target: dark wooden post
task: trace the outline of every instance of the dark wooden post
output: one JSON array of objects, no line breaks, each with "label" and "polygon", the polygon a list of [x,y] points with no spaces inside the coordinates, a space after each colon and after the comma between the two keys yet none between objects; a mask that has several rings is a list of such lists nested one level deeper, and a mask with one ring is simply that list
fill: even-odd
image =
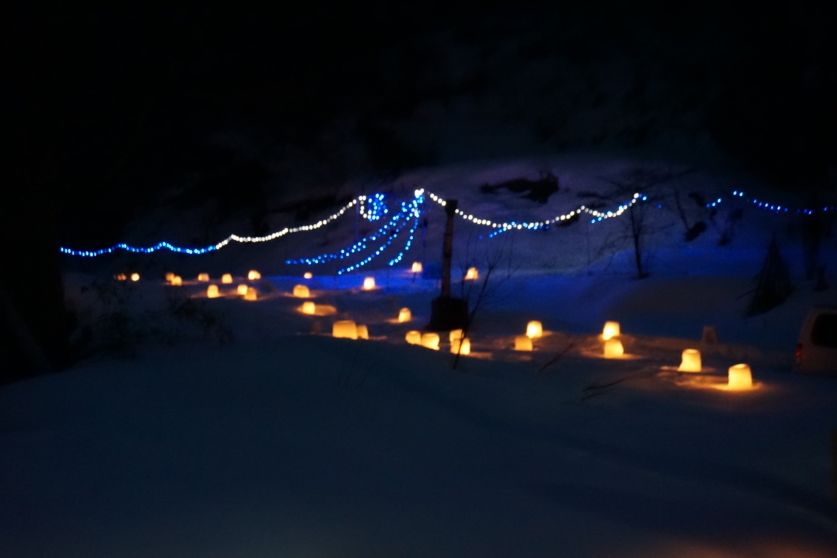
[{"label": "dark wooden post", "polygon": [[463,329],[468,325],[468,306],[464,299],[451,296],[451,278],[453,239],[453,226],[456,208],[458,204],[457,200],[446,200],[446,221],[443,240],[441,290],[440,296],[432,300],[431,319],[427,329],[442,331],[447,331],[458,328]]},{"label": "dark wooden post", "polygon": [[445,210],[446,214],[446,221],[443,240],[442,269],[441,297],[451,297],[451,277],[453,228],[455,213],[458,204],[458,200],[446,200]]}]

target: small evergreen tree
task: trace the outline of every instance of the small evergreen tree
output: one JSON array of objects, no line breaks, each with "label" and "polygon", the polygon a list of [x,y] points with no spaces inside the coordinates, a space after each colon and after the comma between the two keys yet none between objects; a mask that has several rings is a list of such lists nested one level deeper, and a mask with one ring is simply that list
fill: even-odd
[{"label": "small evergreen tree", "polygon": [[746,316],[753,316],[764,313],[780,305],[786,300],[793,290],[788,265],[779,252],[778,244],[774,236],[769,245],[764,262],[761,269],[756,277],[756,286],[746,312]]}]

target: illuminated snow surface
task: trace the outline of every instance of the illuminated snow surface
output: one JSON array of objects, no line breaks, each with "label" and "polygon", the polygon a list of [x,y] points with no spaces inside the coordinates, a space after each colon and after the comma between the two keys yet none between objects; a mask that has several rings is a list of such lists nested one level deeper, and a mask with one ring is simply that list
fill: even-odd
[{"label": "illuminated snow surface", "polygon": [[[763,226],[754,226],[722,249],[710,241],[655,243],[649,279],[630,280],[630,253],[622,250],[594,259],[590,268],[559,258],[563,238],[574,238],[576,252],[587,234],[583,227],[550,232],[539,245],[516,236],[514,253],[532,266],[510,265],[498,271],[469,335],[472,353],[454,368],[446,334],[439,352],[405,344],[404,334],[426,324],[437,281],[414,277],[408,270],[413,260],[432,261],[418,244],[399,270],[364,269],[339,279],[315,268],[313,280],[270,270],[292,249],[275,247],[272,261],[232,251],[229,260],[164,260],[140,269],[142,281],[115,283],[128,333],[140,337],[120,356],[90,358],[66,372],[0,387],[0,554],[4,556],[265,556],[830,556],[837,547],[837,512],[832,487],[831,434],[837,423],[837,378],[804,376],[789,371],[801,319],[811,304],[834,301],[833,290],[817,293],[801,280],[787,304],[754,319],[741,317],[766,245]],[[95,270],[79,268],[67,276],[69,301],[89,323],[113,309],[80,287],[117,272],[112,261]],[[192,280],[201,271],[237,270],[236,285],[253,266],[261,271],[256,302],[235,295],[235,285],[221,285],[221,298],[206,300],[206,284]],[[598,336],[606,319],[620,321],[626,358],[604,360]],[[758,389],[742,393],[711,389],[724,383],[729,365],[748,362]],[[330,338],[332,323],[347,318],[369,326],[369,342]],[[510,350],[530,319],[542,321],[544,334],[530,354]],[[705,374],[677,374],[681,351],[688,347],[700,348]],[[305,281],[317,306],[330,312],[304,315],[292,287]],[[699,341],[703,325],[715,325],[720,343],[706,346]],[[183,287],[163,286],[163,270],[183,275]],[[496,218],[495,197],[487,196],[478,205]],[[412,309],[412,321],[397,323],[400,307]],[[363,277],[373,275],[378,289],[362,291]],[[454,285],[475,295],[481,282]],[[783,254],[798,268],[799,250]],[[460,271],[480,260],[457,260]]]}]

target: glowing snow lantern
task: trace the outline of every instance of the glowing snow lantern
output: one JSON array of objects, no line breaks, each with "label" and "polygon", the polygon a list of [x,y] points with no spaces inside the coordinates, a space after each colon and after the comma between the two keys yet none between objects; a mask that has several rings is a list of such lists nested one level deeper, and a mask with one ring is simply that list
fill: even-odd
[{"label": "glowing snow lantern", "polygon": [[678,369],[681,372],[701,372],[702,370],[701,353],[696,349],[684,349],[682,352],[682,356],[681,363]]},{"label": "glowing snow lantern", "polygon": [[252,287],[248,288],[246,293],[244,297],[246,301],[256,301],[258,298],[258,293],[256,289]]},{"label": "glowing snow lantern", "polygon": [[410,308],[405,307],[400,309],[398,316],[398,322],[403,323],[411,321],[412,317]]},{"label": "glowing snow lantern", "polygon": [[615,321],[606,321],[602,333],[602,338],[605,342],[621,335],[620,328],[620,324]]},{"label": "glowing snow lantern", "polygon": [[233,278],[231,274],[229,273],[225,273],[224,275],[223,273],[221,280],[222,284],[232,284],[233,282]]},{"label": "glowing snow lantern", "polygon": [[114,276],[117,281],[126,281],[127,279],[127,275],[125,274],[118,274]]},{"label": "glowing snow lantern", "polygon": [[133,282],[138,282],[140,279],[140,274],[135,272],[130,274],[130,280]]},{"label": "glowing snow lantern", "polygon": [[377,287],[376,286],[375,278],[370,276],[371,277],[364,278],[362,289],[363,287],[363,290],[373,290]]},{"label": "glowing snow lantern", "polygon": [[214,285],[208,285],[206,293],[208,299],[216,298],[220,297],[220,294],[218,286],[213,284]]},{"label": "glowing snow lantern", "polygon": [[248,292],[248,286],[245,284],[242,284],[238,285],[237,290],[238,295],[242,296],[246,296]]},{"label": "glowing snow lantern", "polygon": [[356,340],[358,336],[357,326],[355,322],[351,320],[341,320],[333,323],[332,330],[332,336],[336,338],[344,338]]},{"label": "glowing snow lantern", "polygon": [[469,267],[466,272],[465,278],[463,278],[467,281],[473,281],[478,279],[479,277],[479,273],[476,267]]},{"label": "glowing snow lantern", "polygon": [[198,282],[207,282],[211,279],[208,273],[199,273],[197,277]]},{"label": "glowing snow lantern", "polygon": [[302,313],[309,315],[312,315],[316,313],[316,304],[312,301],[305,301],[302,306]]},{"label": "glowing snow lantern", "polygon": [[304,273],[303,276],[304,279],[312,279],[313,277],[312,271],[311,273],[310,271]]},{"label": "glowing snow lantern", "polygon": [[454,329],[450,331],[449,335],[449,339],[450,343],[453,343],[462,339],[464,335],[463,330],[461,329]]},{"label": "glowing snow lantern", "polygon": [[744,363],[739,363],[728,368],[728,389],[738,391],[749,390],[753,388],[752,375],[750,367]]},{"label": "glowing snow lantern", "polygon": [[439,350],[440,339],[438,334],[433,332],[427,332],[422,334],[421,339],[421,345],[426,348],[434,350]]},{"label": "glowing snow lantern", "polygon": [[620,339],[616,338],[611,338],[605,341],[604,350],[604,354],[605,358],[621,358],[624,354],[624,349]]},{"label": "glowing snow lantern", "polygon": [[293,289],[293,296],[299,298],[310,298],[310,292],[308,287],[304,285],[295,285]]},{"label": "glowing snow lantern", "polygon": [[466,338],[462,338],[455,341],[451,343],[451,353],[455,354],[466,355],[470,355],[470,340]]},{"label": "glowing snow lantern", "polygon": [[515,337],[514,342],[514,351],[533,351],[533,346],[532,339],[524,335],[520,335]]},{"label": "glowing snow lantern", "polygon": [[248,273],[247,278],[252,281],[255,280],[260,280],[262,276],[261,275],[259,271],[255,270],[250,270]]},{"label": "glowing snow lantern", "polygon": [[171,286],[182,286],[183,282],[182,277],[178,275],[176,275],[172,278],[171,282]]},{"label": "glowing snow lantern", "polygon": [[413,345],[417,345],[421,344],[422,335],[420,331],[414,330],[410,330],[405,334],[405,339],[407,343]]},{"label": "glowing snow lantern", "polygon": [[173,282],[175,275],[175,274],[171,272],[167,272],[165,275],[165,281],[169,283]]},{"label": "glowing snow lantern", "polygon": [[359,324],[356,326],[357,334],[357,338],[360,339],[368,340],[369,338],[368,327],[365,325]]},{"label": "glowing snow lantern", "polygon": [[423,271],[423,266],[421,262],[416,261],[412,263],[411,270],[412,273],[422,273]]},{"label": "glowing snow lantern", "polygon": [[540,321],[529,321],[527,325],[526,332],[526,336],[530,338],[540,338],[543,334],[543,330],[542,325]]}]

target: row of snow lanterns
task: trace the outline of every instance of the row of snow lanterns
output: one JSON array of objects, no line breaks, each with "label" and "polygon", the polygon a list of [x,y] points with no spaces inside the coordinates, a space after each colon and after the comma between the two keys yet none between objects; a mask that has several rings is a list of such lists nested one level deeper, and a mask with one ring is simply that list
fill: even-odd
[{"label": "row of snow lanterns", "polygon": [[[416,330],[410,330],[405,334],[405,339],[408,344],[421,346],[431,350],[440,350],[440,342],[441,338],[439,334],[435,332],[423,332]],[[455,329],[449,332],[449,340],[451,353],[466,356],[470,354],[471,350],[471,344],[470,339],[466,338],[462,329]],[[399,314],[399,322],[401,317]]]},{"label": "row of snow lanterns", "polygon": [[[470,266],[472,267],[468,267],[464,276],[464,280],[469,281],[475,281],[479,279],[479,272],[476,267]],[[410,271],[414,274],[418,274],[423,272],[423,263],[416,261],[412,263]]]},{"label": "row of snow lanterns", "polygon": [[[540,321],[530,321],[527,325],[526,334],[514,337],[514,351],[533,351],[533,340],[543,335],[543,328]],[[410,330],[405,335],[405,339],[408,344],[421,346],[433,350],[440,350],[440,335],[435,332],[423,332],[416,330]],[[451,353],[462,355],[469,355],[471,351],[471,340],[464,335],[463,329],[454,329],[448,333]],[[411,319],[408,308],[402,308],[399,314],[398,321],[402,323]]]},{"label": "row of snow lanterns", "polygon": [[[122,282],[126,281],[137,282],[140,280],[140,273],[134,272],[129,274],[121,273],[115,275],[115,279]],[[182,286],[183,282],[182,276],[171,273],[166,273],[165,276],[166,283],[173,286]],[[466,271],[465,280],[476,280],[480,277],[476,267],[469,267]],[[412,263],[411,272],[417,274],[423,272],[423,263],[416,261]],[[208,272],[200,272],[196,278],[198,282],[209,282],[211,278]],[[370,290],[375,288],[374,278],[367,277],[364,282],[364,289]],[[256,270],[250,270],[247,277],[249,281],[261,279],[261,274]],[[229,273],[224,273],[221,277],[221,284],[231,284],[233,281],[233,276]],[[309,279],[313,278],[313,274],[309,271],[304,273],[304,278]],[[371,285],[366,284],[371,281]]]},{"label": "row of snow lanterns", "polygon": [[[236,288],[236,294],[248,301],[254,301],[258,300],[258,291],[253,287],[243,284],[239,284]],[[212,299],[221,297],[220,287],[216,284],[211,284],[207,286],[206,297]],[[221,277],[221,284],[226,285],[234,284],[234,279],[231,273],[224,273]],[[256,270],[250,270],[247,275],[247,279],[251,281],[256,281],[261,279],[261,273]],[[209,282],[210,278],[209,273],[198,273],[197,280],[200,282]]]},{"label": "row of snow lanterns", "polygon": [[[740,363],[732,365],[728,369],[728,380],[726,389],[733,391],[745,391],[752,390],[754,387],[752,376],[752,371],[749,365],[745,363]],[[681,357],[681,363],[678,369],[679,372],[688,373],[698,373],[702,372],[701,353],[696,349],[687,348],[683,350]]]},{"label": "row of snow lanterns", "polygon": [[123,273],[119,273],[114,276],[117,281],[124,282],[129,281],[133,282],[137,282],[141,279],[140,273],[134,272],[129,274]]},{"label": "row of snow lanterns", "polygon": [[[368,340],[369,336],[368,326],[363,324],[359,324],[352,320],[336,320],[332,325],[332,337],[355,340],[361,339]],[[311,298],[311,292],[308,286],[303,284],[296,284],[292,290],[292,296],[296,298],[306,299]],[[315,315],[317,312],[317,304],[312,300],[305,300],[299,309],[303,314],[310,315]],[[366,277],[364,281],[364,290],[373,290],[375,287],[375,282],[373,277]],[[314,275],[307,271],[303,277],[310,280]]]},{"label": "row of snow lanterns", "polygon": [[[604,358],[620,358],[624,356],[624,349],[620,340],[621,332],[620,323],[613,321],[607,321],[603,328],[601,338],[604,342]],[[726,389],[732,391],[745,391],[753,389],[752,371],[747,363],[737,363],[728,368],[728,379]],[[681,354],[681,362],[678,368],[678,372],[687,373],[699,373],[703,371],[700,350],[692,348],[685,348]]]}]

